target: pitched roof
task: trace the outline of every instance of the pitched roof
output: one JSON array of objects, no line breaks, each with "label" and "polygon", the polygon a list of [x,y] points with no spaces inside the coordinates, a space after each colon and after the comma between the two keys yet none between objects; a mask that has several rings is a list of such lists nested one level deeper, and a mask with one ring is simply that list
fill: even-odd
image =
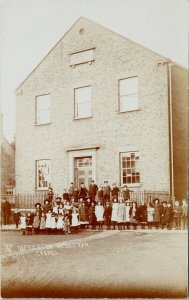
[{"label": "pitched roof", "polygon": [[[54,46],[47,54],[38,64],[29,74],[21,83],[17,88],[16,91],[20,88],[23,84],[30,76],[39,66],[46,58],[55,48],[65,37],[72,29],[74,26],[82,20],[86,20],[88,22],[93,23],[93,24],[106,30],[111,32],[112,33],[117,35],[121,37],[119,38],[125,39],[130,42],[151,52],[158,55],[163,59],[171,62],[171,60],[170,59],[166,57],[161,55],[162,54],[157,53],[154,51],[143,46],[144,45],[138,44],[139,43],[133,41],[128,38],[121,35],[120,34],[113,31],[85,17],[80,17],[70,28],[59,40]],[[176,65],[182,68],[187,69],[182,66],[181,66],[176,63]]]}]

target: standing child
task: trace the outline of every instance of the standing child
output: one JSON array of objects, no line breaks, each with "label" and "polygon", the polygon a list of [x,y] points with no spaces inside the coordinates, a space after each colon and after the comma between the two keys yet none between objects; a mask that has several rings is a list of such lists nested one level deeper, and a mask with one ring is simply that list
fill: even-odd
[{"label": "standing child", "polygon": [[111,207],[109,202],[107,202],[106,205],[104,212],[104,215],[107,227],[107,230],[111,230],[111,219],[112,211],[112,207]]},{"label": "standing child", "polygon": [[130,229],[130,202],[128,199],[126,202],[125,212],[126,210],[126,226],[129,231]]},{"label": "standing child", "polygon": [[69,202],[70,196],[69,198],[69,194],[66,189],[64,189],[63,193],[62,197],[63,195],[63,200],[68,200]]},{"label": "standing child", "polygon": [[93,202],[91,202],[91,206],[89,208],[89,224],[91,225],[91,229],[96,229],[96,222],[95,207],[95,203]]},{"label": "standing child", "polygon": [[13,214],[13,218],[15,222],[16,226],[16,228],[18,228],[19,220],[20,220],[20,216],[21,216],[19,211],[18,208],[16,208]]},{"label": "standing child", "polygon": [[51,216],[51,233],[56,234],[57,234],[57,226],[56,222],[57,218],[57,214],[56,214],[53,212]]},{"label": "standing child", "polygon": [[140,206],[139,207],[139,220],[141,224],[141,228],[144,229],[145,229],[145,225],[147,224],[147,207],[144,201],[142,201]]},{"label": "standing child", "polygon": [[104,208],[99,200],[98,203],[95,207],[95,213],[97,221],[97,222],[99,229],[99,230],[103,230],[103,225],[104,219],[103,214],[104,216]]},{"label": "standing child", "polygon": [[52,233],[51,232],[51,222],[52,212],[49,208],[48,213],[46,213],[46,222],[45,226],[48,234]]},{"label": "standing child", "polygon": [[25,235],[26,231],[26,216],[24,212],[20,217],[20,227],[22,231],[22,235]]},{"label": "standing child", "polygon": [[26,218],[26,228],[28,235],[32,234],[32,228],[33,220],[31,212],[28,212]]},{"label": "standing child", "polygon": [[69,210],[66,210],[64,218],[64,230],[65,234],[70,234],[71,233],[70,228],[71,223],[70,220],[70,215]]},{"label": "standing child", "polygon": [[157,198],[155,199],[154,200],[154,204],[153,206],[155,210],[154,209],[153,221],[156,229],[159,229],[160,217],[160,208],[159,199]]},{"label": "standing child", "polygon": [[181,213],[181,217],[182,229],[185,230],[183,229],[188,229],[188,207],[187,203],[185,199],[182,200]]},{"label": "standing child", "polygon": [[160,219],[161,229],[164,229],[165,224],[166,226],[165,215],[166,207],[166,203],[167,202],[163,201],[160,206]]},{"label": "standing child", "polygon": [[37,211],[34,217],[33,224],[33,226],[35,234],[39,234],[40,224],[40,213],[41,212]]},{"label": "standing child", "polygon": [[123,230],[121,229],[125,230],[126,215],[125,204],[123,201],[123,198],[121,198],[119,199],[118,208],[117,218],[118,228],[119,230]]},{"label": "standing child", "polygon": [[134,231],[135,230],[137,229],[138,217],[138,213],[137,202],[132,202],[132,207],[131,205],[130,212],[131,222],[133,226]]},{"label": "standing child", "polygon": [[147,217],[148,229],[152,229],[153,219],[153,217],[155,210],[152,204],[149,202],[147,208]]},{"label": "standing child", "polygon": [[42,210],[41,216],[40,225],[40,231],[41,233],[45,233],[46,225],[46,219],[45,214]]},{"label": "standing child", "polygon": [[115,230],[115,227],[117,223],[118,215],[118,207],[117,198],[115,198],[113,199],[112,212],[111,220],[113,223],[113,230]]},{"label": "standing child", "polygon": [[167,206],[165,210],[165,221],[167,226],[167,230],[171,230],[172,229],[172,225],[173,211],[172,206],[170,202],[169,203],[168,201]]},{"label": "standing child", "polygon": [[64,226],[63,218],[63,214],[61,213],[59,213],[57,220],[57,225],[56,223],[57,227],[57,232],[60,233],[58,234],[63,233],[63,226],[64,228],[63,224]]},{"label": "standing child", "polygon": [[177,199],[175,202],[175,206],[173,212],[173,217],[174,225],[177,227],[174,229],[179,230],[181,229],[181,208],[179,204],[179,202]]},{"label": "standing child", "polygon": [[79,227],[80,226],[79,217],[78,210],[74,207],[72,211],[72,215],[71,226],[73,229],[74,227],[75,233],[76,231]]}]

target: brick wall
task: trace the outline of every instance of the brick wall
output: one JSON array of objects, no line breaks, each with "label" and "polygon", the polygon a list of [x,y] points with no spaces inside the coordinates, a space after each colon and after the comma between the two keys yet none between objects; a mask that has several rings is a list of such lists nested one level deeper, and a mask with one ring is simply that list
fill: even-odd
[{"label": "brick wall", "polygon": [[[169,143],[168,120],[168,101],[167,66],[157,66],[157,62],[164,58],[116,34],[82,18],[72,28],[17,90],[16,165],[17,180],[16,187],[17,192],[33,192],[35,188],[35,160],[48,158],[52,159],[52,185],[59,194],[63,189],[69,185],[68,168],[68,153],[65,151],[72,148],[101,146],[97,153],[97,183],[102,183],[105,179],[120,184],[119,152],[138,150],[140,155],[141,189],[169,192],[170,187],[169,172]],[[118,113],[118,80],[132,76],[139,76],[139,111]],[[85,85],[92,84],[92,118],[74,120],[74,88]],[[52,108],[52,123],[48,125],[35,126],[35,96],[51,92]],[[96,46],[95,55],[95,62],[91,65],[85,64],[70,68],[70,53],[78,50],[82,50]],[[82,27],[85,31],[82,35],[78,32]]]}]

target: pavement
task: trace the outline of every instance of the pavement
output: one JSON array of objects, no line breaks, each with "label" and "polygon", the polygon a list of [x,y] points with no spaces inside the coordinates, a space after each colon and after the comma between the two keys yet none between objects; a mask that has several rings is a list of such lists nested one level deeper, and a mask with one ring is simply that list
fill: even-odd
[{"label": "pavement", "polygon": [[3,231],[1,234],[2,250],[2,271],[1,286],[3,298],[117,298],[187,298],[187,261],[188,239],[187,231],[165,230],[149,230],[139,229],[127,231],[114,230],[94,231],[88,230],[82,231],[77,234],[63,235],[39,235],[23,236],[20,231]]}]

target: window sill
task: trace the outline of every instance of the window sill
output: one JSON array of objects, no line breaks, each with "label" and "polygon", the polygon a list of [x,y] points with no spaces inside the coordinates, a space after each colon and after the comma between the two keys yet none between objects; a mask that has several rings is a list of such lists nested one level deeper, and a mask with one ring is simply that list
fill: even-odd
[{"label": "window sill", "polygon": [[48,122],[48,123],[35,124],[33,125],[38,126],[48,125],[52,124],[52,122]]},{"label": "window sill", "polygon": [[132,109],[134,110],[122,111],[116,111],[117,114],[120,114],[127,113],[140,111],[140,109]]},{"label": "window sill", "polygon": [[36,192],[44,192],[48,191],[48,187],[44,187],[46,188],[38,188],[37,187]]},{"label": "window sill", "polygon": [[81,120],[93,118],[92,116],[87,116],[89,117],[78,117],[72,119],[74,120]]},{"label": "window sill", "polygon": [[126,185],[128,188],[133,188],[138,187],[136,188],[140,187],[139,188],[141,187],[141,183],[137,183],[133,184],[123,184],[122,187]]}]

